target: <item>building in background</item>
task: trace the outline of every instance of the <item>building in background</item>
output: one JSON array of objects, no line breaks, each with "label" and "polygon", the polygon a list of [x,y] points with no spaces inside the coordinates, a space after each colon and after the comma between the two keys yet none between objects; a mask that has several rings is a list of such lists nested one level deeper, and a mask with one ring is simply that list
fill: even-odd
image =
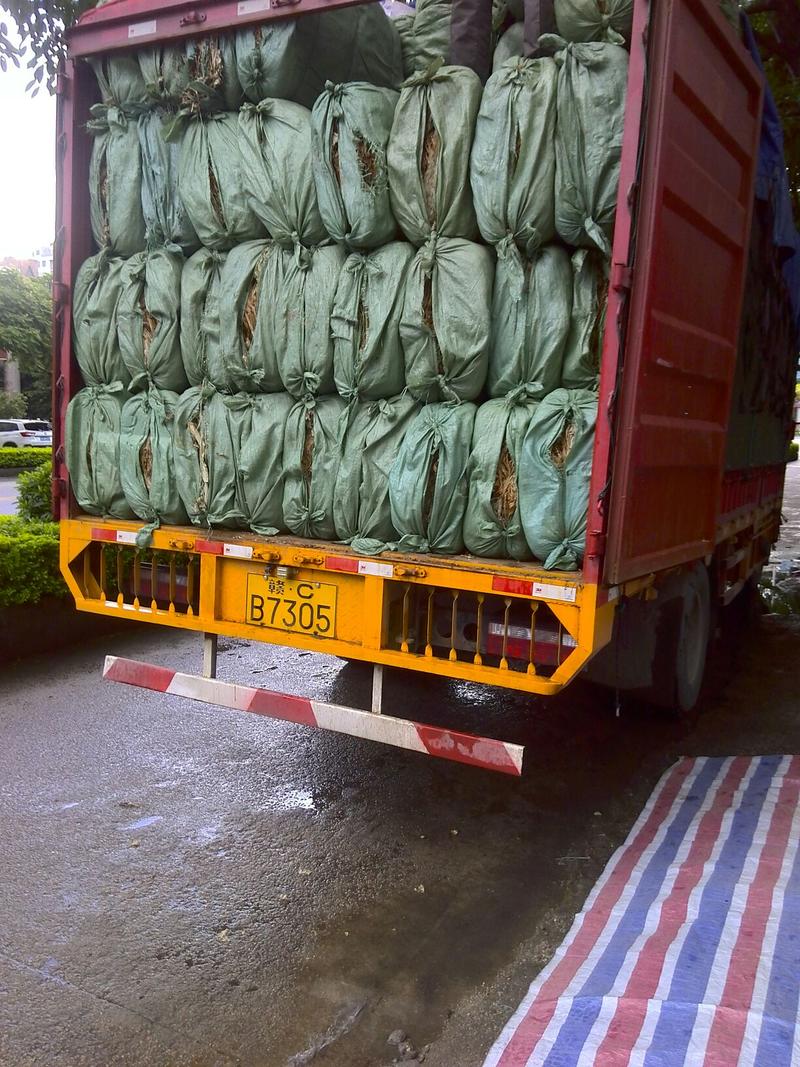
[{"label": "building in background", "polygon": [[7,256],[0,259],[0,269],[13,269],[28,277],[38,277],[40,272],[38,260],[34,258],[28,259],[20,259],[11,256]]},{"label": "building in background", "polygon": [[0,269],[13,269],[28,277],[40,277],[44,275],[52,275],[53,267],[53,248],[52,244],[39,247],[35,250],[31,258],[21,259],[11,256],[0,257]]},{"label": "building in background", "polygon": [[52,275],[53,269],[53,247],[51,243],[35,250],[33,256],[38,265],[38,276],[47,275]]}]

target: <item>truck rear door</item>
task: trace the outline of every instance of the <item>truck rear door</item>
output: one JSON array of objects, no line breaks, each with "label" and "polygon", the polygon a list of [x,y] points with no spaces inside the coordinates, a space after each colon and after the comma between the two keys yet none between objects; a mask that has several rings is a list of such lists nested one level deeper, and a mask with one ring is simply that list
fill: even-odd
[{"label": "truck rear door", "polygon": [[762,104],[762,77],[713,0],[662,0],[651,7],[646,133],[642,152],[629,313],[615,438],[604,575],[607,582],[616,583],[703,556],[713,549],[746,265]]}]

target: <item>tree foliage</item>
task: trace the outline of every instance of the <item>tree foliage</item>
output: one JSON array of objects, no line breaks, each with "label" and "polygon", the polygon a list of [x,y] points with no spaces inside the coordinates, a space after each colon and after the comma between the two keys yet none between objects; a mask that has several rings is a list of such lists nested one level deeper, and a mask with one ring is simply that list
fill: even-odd
[{"label": "tree foliage", "polygon": [[31,73],[31,80],[27,88],[35,95],[43,85],[52,93],[55,89],[55,80],[61,60],[65,53],[64,28],[71,25],[83,11],[95,5],[89,0],[45,0],[3,0],[3,7],[10,15],[22,40],[22,49],[15,45],[6,23],[0,23],[0,68],[5,71],[10,61],[18,68],[23,60]]},{"label": "tree foliage", "polygon": [[51,406],[51,327],[52,301],[50,277],[29,278],[12,269],[0,269],[0,349],[9,350],[19,365],[22,391],[27,400],[28,411],[33,417],[49,418]]},{"label": "tree foliage", "polygon": [[25,417],[27,413],[27,399],[22,393],[10,393],[0,392],[0,419],[7,418],[15,419]]},{"label": "tree foliage", "polygon": [[751,18],[769,83],[781,118],[784,132],[784,148],[796,222],[800,225],[800,0],[752,0],[743,6]]}]

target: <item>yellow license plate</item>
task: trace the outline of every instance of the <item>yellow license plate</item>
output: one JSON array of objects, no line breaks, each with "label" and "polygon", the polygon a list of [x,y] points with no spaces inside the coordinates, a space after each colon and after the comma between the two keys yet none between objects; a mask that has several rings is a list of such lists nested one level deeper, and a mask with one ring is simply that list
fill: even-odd
[{"label": "yellow license plate", "polygon": [[335,636],[337,589],[335,585],[319,583],[314,581],[294,580],[250,574],[247,580],[247,595],[246,618],[247,623],[281,630],[331,638]]}]

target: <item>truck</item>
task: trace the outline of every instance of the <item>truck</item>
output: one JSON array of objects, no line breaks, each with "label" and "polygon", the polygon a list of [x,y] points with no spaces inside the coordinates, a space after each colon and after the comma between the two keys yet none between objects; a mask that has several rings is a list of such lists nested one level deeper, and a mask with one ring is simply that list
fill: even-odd
[{"label": "truck", "polygon": [[[86,13],[68,33],[68,56],[58,79],[57,156],[57,233],[54,269],[54,506],[60,526],[60,567],[78,610],[196,633],[204,640],[203,674],[192,675],[116,657],[106,657],[106,679],[345,733],[514,775],[522,774],[523,747],[492,737],[491,721],[473,735],[382,713],[383,675],[387,666],[549,698],[581,676],[685,713],[699,701],[709,644],[721,611],[751,591],[779,533],[785,468],[791,436],[797,347],[797,236],[790,222],[779,127],[756,52],[723,15],[716,0],[635,0],[620,175],[598,393],[598,414],[590,481],[585,558],[577,571],[547,571],[539,563],[386,551],[376,557],[360,555],[347,545],[194,526],[157,528],[148,551],[135,547],[137,523],[80,514],[72,494],[64,454],[65,407],[82,383],[71,348],[71,293],[78,267],[91,252],[87,184],[91,145],[84,127],[97,91],[86,58],[287,17],[286,0],[116,0]],[[373,665],[370,709],[349,708],[217,680],[216,642],[219,635],[321,653]],[[294,0],[290,17],[341,4],[339,0]]]}]

